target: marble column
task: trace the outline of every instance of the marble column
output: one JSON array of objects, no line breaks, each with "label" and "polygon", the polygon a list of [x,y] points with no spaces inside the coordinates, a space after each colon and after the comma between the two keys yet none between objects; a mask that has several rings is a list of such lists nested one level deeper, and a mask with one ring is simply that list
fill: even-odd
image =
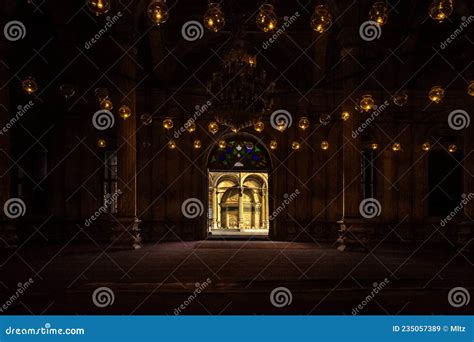
[{"label": "marble column", "polygon": [[238,227],[239,229],[243,229],[244,227],[244,211],[243,194],[243,190],[242,187],[239,191],[238,204],[238,216],[239,214],[238,221]]},{"label": "marble column", "polygon": [[217,187],[216,187],[212,189],[212,229],[217,229],[217,220],[218,204],[218,200]]}]

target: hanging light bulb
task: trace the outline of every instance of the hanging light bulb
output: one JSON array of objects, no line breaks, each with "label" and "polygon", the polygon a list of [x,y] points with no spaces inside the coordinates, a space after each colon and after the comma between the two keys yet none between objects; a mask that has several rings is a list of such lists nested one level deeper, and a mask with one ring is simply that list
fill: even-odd
[{"label": "hanging light bulb", "polygon": [[452,14],[453,10],[453,4],[452,0],[434,0],[431,4],[429,8],[429,14],[432,19],[438,21],[438,22],[442,22],[446,19]]},{"label": "hanging light bulb", "polygon": [[76,89],[73,85],[69,84],[65,83],[67,84],[63,84],[59,87],[60,93],[63,97],[67,100],[73,97],[76,93]]},{"label": "hanging light bulb", "polygon": [[431,146],[429,142],[426,142],[422,144],[422,150],[425,151],[429,151],[431,148]]},{"label": "hanging light bulb", "polygon": [[194,140],[193,145],[194,148],[196,149],[200,149],[202,145],[200,140],[199,139],[195,139],[197,140]]},{"label": "hanging light bulb", "polygon": [[295,150],[299,150],[301,148],[301,144],[297,141],[293,141],[291,147],[292,145],[292,149]]},{"label": "hanging light bulb", "polygon": [[321,149],[324,150],[328,150],[329,146],[329,143],[326,141],[322,141],[321,144]]},{"label": "hanging light bulb", "polygon": [[343,111],[341,114],[341,118],[344,122],[345,121],[349,120],[350,116],[350,113],[347,111]]},{"label": "hanging light bulb", "polygon": [[162,124],[164,129],[168,130],[172,128],[173,128],[174,124],[172,119],[168,118],[164,119]]},{"label": "hanging light bulb", "polygon": [[451,153],[455,153],[457,150],[458,149],[456,145],[454,144],[452,144],[448,146],[448,151]]},{"label": "hanging light bulb", "polygon": [[27,76],[29,77],[25,77],[22,81],[22,88],[25,93],[30,95],[35,93],[38,89],[38,85],[36,81],[33,77]]},{"label": "hanging light bulb", "polygon": [[298,123],[299,128],[303,130],[309,129],[310,123],[307,117],[301,117]]},{"label": "hanging light bulb", "polygon": [[108,98],[104,98],[101,102],[100,100],[100,108],[103,110],[107,110],[109,111],[113,109],[113,105],[112,101]]},{"label": "hanging light bulb", "polygon": [[130,107],[126,105],[122,105],[119,109],[119,113],[120,117],[124,119],[125,120],[129,118],[132,114]]},{"label": "hanging light bulb", "polygon": [[105,14],[110,10],[111,1],[109,0],[86,0],[86,4],[90,11],[97,15],[97,16]]},{"label": "hanging light bulb", "polygon": [[263,122],[261,121],[259,121],[254,124],[254,128],[256,132],[261,133],[264,129],[265,126]]},{"label": "hanging light bulb", "polygon": [[203,19],[205,26],[210,30],[214,32],[218,32],[219,31],[224,27],[225,23],[225,17],[223,12],[219,3],[209,2],[207,11],[205,13]]},{"label": "hanging light bulb", "polygon": [[472,81],[470,81],[470,83],[467,89],[467,92],[469,95],[474,97],[474,80]]},{"label": "hanging light bulb", "polygon": [[166,22],[169,18],[168,6],[166,4],[166,0],[151,0],[148,6],[147,10],[148,16],[152,22],[159,26],[160,25]]},{"label": "hanging light bulb", "polygon": [[375,2],[372,7],[369,13],[369,20],[377,22],[380,26],[381,26],[387,23],[388,19],[388,14],[389,12],[387,6],[384,2]]},{"label": "hanging light bulb", "polygon": [[405,105],[407,103],[408,99],[408,95],[406,91],[402,90],[403,91],[398,92],[394,95],[392,99],[394,104],[401,107]]},{"label": "hanging light bulb", "polygon": [[168,148],[172,150],[176,148],[177,146],[175,141],[173,140],[169,140],[167,144]]},{"label": "hanging light bulb", "polygon": [[277,19],[276,14],[275,14],[273,5],[269,4],[262,4],[259,9],[259,13],[257,14],[256,23],[260,30],[264,32],[270,32],[276,29],[277,25]]},{"label": "hanging light bulb", "polygon": [[361,100],[360,103],[360,107],[363,111],[368,112],[373,109],[375,103],[371,95],[363,95]]},{"label": "hanging light bulb", "polygon": [[212,134],[216,134],[218,132],[219,128],[218,124],[216,123],[218,122],[212,121],[208,124],[208,131]]},{"label": "hanging light bulb", "polygon": [[278,146],[278,144],[276,140],[271,140],[269,144],[270,149],[272,150],[276,150]]},{"label": "hanging light bulb", "polygon": [[378,149],[378,144],[376,143],[372,143],[370,146],[370,148],[374,151]]},{"label": "hanging light bulb", "polygon": [[432,87],[429,93],[429,98],[432,102],[436,103],[440,103],[443,100],[445,93],[444,89],[439,86],[435,86],[433,87]]},{"label": "hanging light bulb", "polygon": [[98,139],[97,144],[98,147],[101,148],[105,148],[107,145],[107,143],[105,139]]},{"label": "hanging light bulb", "polygon": [[392,150],[395,152],[397,152],[401,150],[401,144],[399,143],[394,143],[392,146]]},{"label": "hanging light bulb", "polygon": [[332,16],[327,5],[317,5],[314,10],[314,12],[311,18],[311,27],[312,27],[314,31],[321,33],[327,31],[332,24]]},{"label": "hanging light bulb", "polygon": [[221,140],[218,142],[218,146],[220,149],[224,149],[226,146],[226,142],[225,140]]},{"label": "hanging light bulb", "polygon": [[191,120],[189,121],[185,124],[186,129],[189,133],[193,133],[196,129],[196,124],[192,121]]}]

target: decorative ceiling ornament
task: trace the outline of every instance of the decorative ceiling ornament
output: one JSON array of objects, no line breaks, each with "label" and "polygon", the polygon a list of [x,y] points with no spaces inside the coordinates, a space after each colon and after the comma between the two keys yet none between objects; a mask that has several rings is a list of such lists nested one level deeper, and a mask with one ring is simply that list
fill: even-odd
[{"label": "decorative ceiling ornament", "polygon": [[434,0],[431,4],[429,8],[429,14],[432,19],[438,21],[438,22],[442,22],[446,19],[452,14],[453,10],[453,1],[451,0]]},{"label": "decorative ceiling ornament", "polygon": [[169,12],[168,7],[166,4],[166,0],[151,0],[148,6],[147,11],[148,16],[151,21],[158,26],[166,22],[169,18]]},{"label": "decorative ceiling ornament", "polygon": [[262,4],[259,9],[259,13],[257,14],[256,21],[257,27],[264,32],[271,32],[275,30],[278,24],[277,16],[276,15],[274,10],[274,6],[270,4]]},{"label": "decorative ceiling ornament", "polygon": [[225,55],[222,69],[214,73],[211,80],[208,83],[209,96],[214,98],[212,107],[210,111],[215,117],[218,123],[229,127],[235,132],[251,126],[260,121],[263,115],[270,112],[273,102],[270,97],[274,88],[274,83],[267,83],[266,71],[257,67],[257,58],[247,52],[246,44],[239,31],[235,36],[232,46],[229,52]]},{"label": "decorative ceiling ornament", "polygon": [[225,25],[225,17],[224,13],[221,8],[220,4],[215,2],[209,1],[208,8],[203,17],[204,25],[210,30],[214,32],[220,31]]},{"label": "decorative ceiling ornament", "polygon": [[313,30],[317,32],[322,33],[328,30],[332,24],[332,16],[327,5],[317,5],[314,10],[314,12],[311,18],[311,26]]},{"label": "decorative ceiling ornament", "polygon": [[382,26],[387,23],[388,19],[388,13],[389,13],[387,5],[385,2],[379,1],[381,2],[375,2],[372,7],[369,13],[369,20],[377,22],[378,25]]}]

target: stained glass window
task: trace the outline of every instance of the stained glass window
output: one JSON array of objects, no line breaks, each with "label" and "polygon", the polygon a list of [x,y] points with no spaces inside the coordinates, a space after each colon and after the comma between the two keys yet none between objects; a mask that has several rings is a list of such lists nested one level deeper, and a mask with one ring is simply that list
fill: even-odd
[{"label": "stained glass window", "polygon": [[210,157],[209,168],[218,170],[239,169],[251,170],[262,169],[268,169],[268,163],[266,153],[264,149],[256,143],[247,139],[237,139],[233,138],[226,141],[226,146],[223,148],[216,146]]}]

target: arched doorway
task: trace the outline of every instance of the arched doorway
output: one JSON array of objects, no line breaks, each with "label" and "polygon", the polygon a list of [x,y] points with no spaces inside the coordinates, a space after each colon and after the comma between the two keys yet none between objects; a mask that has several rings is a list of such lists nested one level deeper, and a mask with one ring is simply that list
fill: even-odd
[{"label": "arched doorway", "polygon": [[252,135],[229,135],[213,148],[209,156],[208,169],[209,188],[208,227],[208,233],[215,235],[269,235],[269,183],[268,179],[269,159],[267,152]]}]

